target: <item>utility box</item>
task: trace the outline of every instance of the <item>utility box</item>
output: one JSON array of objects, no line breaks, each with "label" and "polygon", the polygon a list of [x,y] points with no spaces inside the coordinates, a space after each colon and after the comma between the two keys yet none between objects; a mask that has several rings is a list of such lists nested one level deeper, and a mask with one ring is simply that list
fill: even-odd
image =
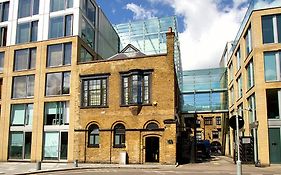
[{"label": "utility box", "polygon": [[127,152],[125,151],[121,151],[120,153],[119,164],[125,165],[127,162]]},{"label": "utility box", "polygon": [[245,137],[240,137],[240,148],[241,160],[243,164],[253,164],[254,162],[254,150],[253,137],[249,136],[243,136]]}]

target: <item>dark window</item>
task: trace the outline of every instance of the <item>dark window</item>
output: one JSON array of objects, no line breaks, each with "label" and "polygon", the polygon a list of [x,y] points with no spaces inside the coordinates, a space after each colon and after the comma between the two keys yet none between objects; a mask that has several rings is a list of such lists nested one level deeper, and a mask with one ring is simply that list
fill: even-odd
[{"label": "dark window", "polygon": [[125,147],[125,126],[121,124],[117,124],[114,128],[114,147]]},{"label": "dark window", "polygon": [[246,55],[247,57],[252,50],[252,38],[251,29],[251,25],[247,30],[245,36],[244,35],[245,43]]},{"label": "dark window", "polygon": [[57,11],[64,10],[68,8],[72,8],[73,6],[73,0],[51,0],[50,3],[51,1],[50,7],[50,11],[52,12]]},{"label": "dark window", "polygon": [[278,15],[274,15],[262,16],[262,28],[263,42],[264,44],[269,43],[281,43],[281,16],[280,14]]},{"label": "dark window", "polygon": [[211,117],[205,117],[204,120],[204,124],[207,125],[213,125],[213,118]]},{"label": "dark window", "polygon": [[3,72],[4,64],[5,53],[4,52],[0,52],[0,72]]},{"label": "dark window", "polygon": [[14,61],[14,69],[15,71],[26,70],[33,69],[35,68],[36,56],[36,48],[29,48],[27,49],[16,50],[15,52]]},{"label": "dark window", "polygon": [[89,127],[88,132],[88,146],[91,147],[98,147],[99,145],[99,127],[95,124],[93,124]]},{"label": "dark window", "polygon": [[19,0],[18,16],[19,18],[26,17],[34,15],[37,15],[39,12],[39,0]]},{"label": "dark window", "polygon": [[0,4],[0,20],[1,22],[8,21],[9,11],[9,1],[1,3]]},{"label": "dark window", "polygon": [[47,74],[46,83],[46,96],[58,95],[69,94],[70,92],[70,72],[60,72],[58,73],[49,73]]},{"label": "dark window", "polygon": [[159,128],[158,124],[157,124],[153,122],[151,123],[149,123],[146,127],[146,129],[151,130],[158,129]]},{"label": "dark window", "polygon": [[196,127],[199,128],[201,127],[201,122],[198,118],[196,121]]},{"label": "dark window", "polygon": [[86,77],[82,79],[82,94],[81,98],[82,106],[86,107],[102,106],[107,106],[107,81],[108,77],[106,76],[99,76],[95,77]]},{"label": "dark window", "polygon": [[67,16],[62,16],[50,18],[49,29],[49,38],[57,38],[61,37],[68,36],[72,35],[72,27],[73,15],[65,15]]},{"label": "dark window", "polygon": [[50,45],[48,47],[47,66],[48,67],[55,67],[65,65],[69,65],[71,64],[72,52],[72,43],[62,43],[64,44],[60,44]]},{"label": "dark window", "polygon": [[263,39],[263,43],[274,43],[274,39],[273,24],[273,19],[272,21],[273,16],[263,16],[262,19],[262,31]]},{"label": "dark window", "polygon": [[277,15],[277,26],[278,38],[278,42],[281,43],[281,15]]},{"label": "dark window", "polygon": [[0,46],[3,47],[1,46],[6,46],[7,38],[7,26],[3,27],[0,27]]},{"label": "dark window", "polygon": [[219,137],[219,132],[217,131],[213,131],[212,134],[213,139],[218,139]]},{"label": "dark window", "polygon": [[69,123],[69,102],[47,102],[49,103],[45,103],[45,114],[44,125],[68,125]]},{"label": "dark window", "polygon": [[280,112],[279,106],[280,90],[278,89],[268,89],[270,90],[266,90],[267,106],[267,113],[268,119],[280,119],[279,110]]},{"label": "dark window", "polygon": [[33,75],[27,75],[25,76],[19,76],[13,77],[13,91],[12,98],[24,98],[33,97],[34,95],[34,82],[35,76]]},{"label": "dark window", "polygon": [[221,125],[221,117],[216,117],[216,125]]},{"label": "dark window", "polygon": [[10,132],[9,151],[9,159],[30,159],[31,151],[31,146],[32,134],[31,132],[13,131],[11,132]]},{"label": "dark window", "polygon": [[132,72],[128,74],[122,74],[122,105],[141,104],[149,104],[150,102],[150,92],[151,88],[150,84],[151,82],[150,77],[151,73],[150,72],[146,72],[139,71],[135,72]]}]

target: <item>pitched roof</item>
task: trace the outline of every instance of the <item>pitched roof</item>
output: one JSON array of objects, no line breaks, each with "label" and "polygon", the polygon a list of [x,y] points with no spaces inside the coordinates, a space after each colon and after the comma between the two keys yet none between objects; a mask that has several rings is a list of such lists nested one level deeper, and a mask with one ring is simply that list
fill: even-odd
[{"label": "pitched roof", "polygon": [[122,59],[126,58],[139,57],[145,56],[145,54],[143,53],[131,44],[128,44],[121,52],[114,55],[107,59]]}]

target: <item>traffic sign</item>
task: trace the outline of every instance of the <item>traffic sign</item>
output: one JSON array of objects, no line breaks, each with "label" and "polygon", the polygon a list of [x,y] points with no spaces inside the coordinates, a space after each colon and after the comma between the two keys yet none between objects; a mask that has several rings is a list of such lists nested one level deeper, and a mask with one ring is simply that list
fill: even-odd
[{"label": "traffic sign", "polygon": [[[236,130],[236,116],[235,115],[233,116],[229,119],[229,125],[232,129]],[[244,124],[244,121],[243,116],[242,118],[239,114],[238,117],[238,125],[239,129],[243,128]]]}]

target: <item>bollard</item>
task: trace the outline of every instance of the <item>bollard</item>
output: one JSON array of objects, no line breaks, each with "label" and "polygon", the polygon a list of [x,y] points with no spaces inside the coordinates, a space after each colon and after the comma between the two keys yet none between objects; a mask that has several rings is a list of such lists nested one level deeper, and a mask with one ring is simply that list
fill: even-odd
[{"label": "bollard", "polygon": [[36,168],[37,170],[41,170],[41,161],[38,161],[36,164]]},{"label": "bollard", "polygon": [[76,160],[78,159],[74,160],[74,167],[78,167],[78,160]]}]

